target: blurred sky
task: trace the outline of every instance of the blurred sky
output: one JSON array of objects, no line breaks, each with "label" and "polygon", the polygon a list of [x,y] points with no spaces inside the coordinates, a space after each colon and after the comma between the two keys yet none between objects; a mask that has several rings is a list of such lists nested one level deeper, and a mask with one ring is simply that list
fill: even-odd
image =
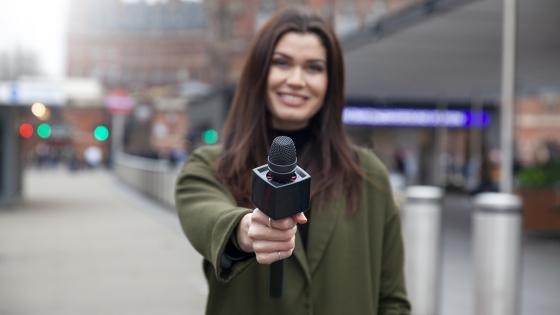
[{"label": "blurred sky", "polygon": [[46,75],[54,77],[61,77],[64,73],[65,37],[67,20],[68,5],[71,0],[0,0],[0,51],[14,51],[18,46],[26,50],[31,50],[35,52],[39,58],[39,62],[40,70]]},{"label": "blurred sky", "polygon": [[[65,60],[66,30],[68,18],[69,2],[74,1],[78,4],[80,0],[0,0],[0,51],[14,51],[18,46],[26,50],[33,50],[39,58],[40,71],[49,77],[60,78],[65,74]],[[126,3],[145,2],[152,5],[169,0],[120,0]],[[192,2],[200,2],[203,0],[181,0]]]}]

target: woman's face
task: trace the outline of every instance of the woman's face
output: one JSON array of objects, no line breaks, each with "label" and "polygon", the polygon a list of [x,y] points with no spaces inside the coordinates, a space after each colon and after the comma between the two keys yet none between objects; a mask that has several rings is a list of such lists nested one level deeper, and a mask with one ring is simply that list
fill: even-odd
[{"label": "woman's face", "polygon": [[328,80],[327,76],[326,51],[318,36],[312,33],[301,33],[289,32],[281,37],[274,50],[268,76],[267,90],[268,108],[271,114],[273,128],[283,130],[296,130],[307,126],[308,122],[319,110],[323,103],[327,89]]}]

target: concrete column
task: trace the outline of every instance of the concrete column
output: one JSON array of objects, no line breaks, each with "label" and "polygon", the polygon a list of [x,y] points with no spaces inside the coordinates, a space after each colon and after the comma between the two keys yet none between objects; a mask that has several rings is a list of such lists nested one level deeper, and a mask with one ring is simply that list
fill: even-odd
[{"label": "concrete column", "polygon": [[520,198],[514,195],[503,193],[483,193],[475,197],[474,204],[475,210],[473,218],[473,238],[474,272],[475,304],[474,315],[520,315],[520,302],[521,292],[520,287],[522,223],[521,212],[522,204]]},{"label": "concrete column", "polygon": [[0,105],[0,206],[9,206],[15,204],[21,199],[22,191],[22,164],[20,138],[18,131],[19,123],[19,117],[17,112],[17,108]]},{"label": "concrete column", "polygon": [[402,209],[403,235],[406,255],[405,268],[408,296],[412,305],[412,315],[433,315],[438,314],[438,310],[440,294],[441,252],[441,201],[443,194],[441,188],[429,186],[410,186],[406,192],[406,201]]}]

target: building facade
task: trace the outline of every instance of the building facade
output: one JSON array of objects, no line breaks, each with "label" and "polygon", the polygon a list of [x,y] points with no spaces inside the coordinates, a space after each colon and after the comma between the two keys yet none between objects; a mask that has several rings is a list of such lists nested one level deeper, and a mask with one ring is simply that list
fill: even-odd
[{"label": "building facade", "polygon": [[206,0],[205,3],[209,19],[209,34],[210,38],[209,51],[212,56],[212,71],[217,83],[222,85],[235,84],[239,77],[244,61],[244,57],[252,39],[258,29],[274,11],[290,5],[299,5],[306,6],[312,10],[318,12],[330,20],[336,28],[337,33],[341,36],[363,29],[373,24],[384,16],[395,14],[404,9],[415,4],[426,2],[426,0]]},{"label": "building facade", "polygon": [[150,4],[144,1],[88,0],[72,2],[69,19],[69,31],[67,41],[67,76],[90,77],[99,79],[106,88],[111,89],[118,87],[133,90],[139,90],[150,86],[170,84],[193,79],[203,81],[209,81],[207,68],[210,62],[207,52],[207,40],[206,31],[207,21],[204,5],[197,3],[174,0]]}]

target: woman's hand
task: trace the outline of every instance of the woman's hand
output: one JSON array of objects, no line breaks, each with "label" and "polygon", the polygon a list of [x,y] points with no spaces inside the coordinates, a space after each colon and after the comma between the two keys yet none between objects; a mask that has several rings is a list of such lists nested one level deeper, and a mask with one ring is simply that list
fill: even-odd
[{"label": "woman's hand", "polygon": [[254,252],[258,263],[263,264],[270,264],[276,261],[287,258],[291,256],[295,247],[295,235],[297,231],[297,224],[304,224],[308,221],[303,213],[299,213],[287,218],[276,220],[272,220],[264,213],[256,208],[252,213],[246,214],[242,219],[237,228],[237,240],[241,250],[249,253]]}]

